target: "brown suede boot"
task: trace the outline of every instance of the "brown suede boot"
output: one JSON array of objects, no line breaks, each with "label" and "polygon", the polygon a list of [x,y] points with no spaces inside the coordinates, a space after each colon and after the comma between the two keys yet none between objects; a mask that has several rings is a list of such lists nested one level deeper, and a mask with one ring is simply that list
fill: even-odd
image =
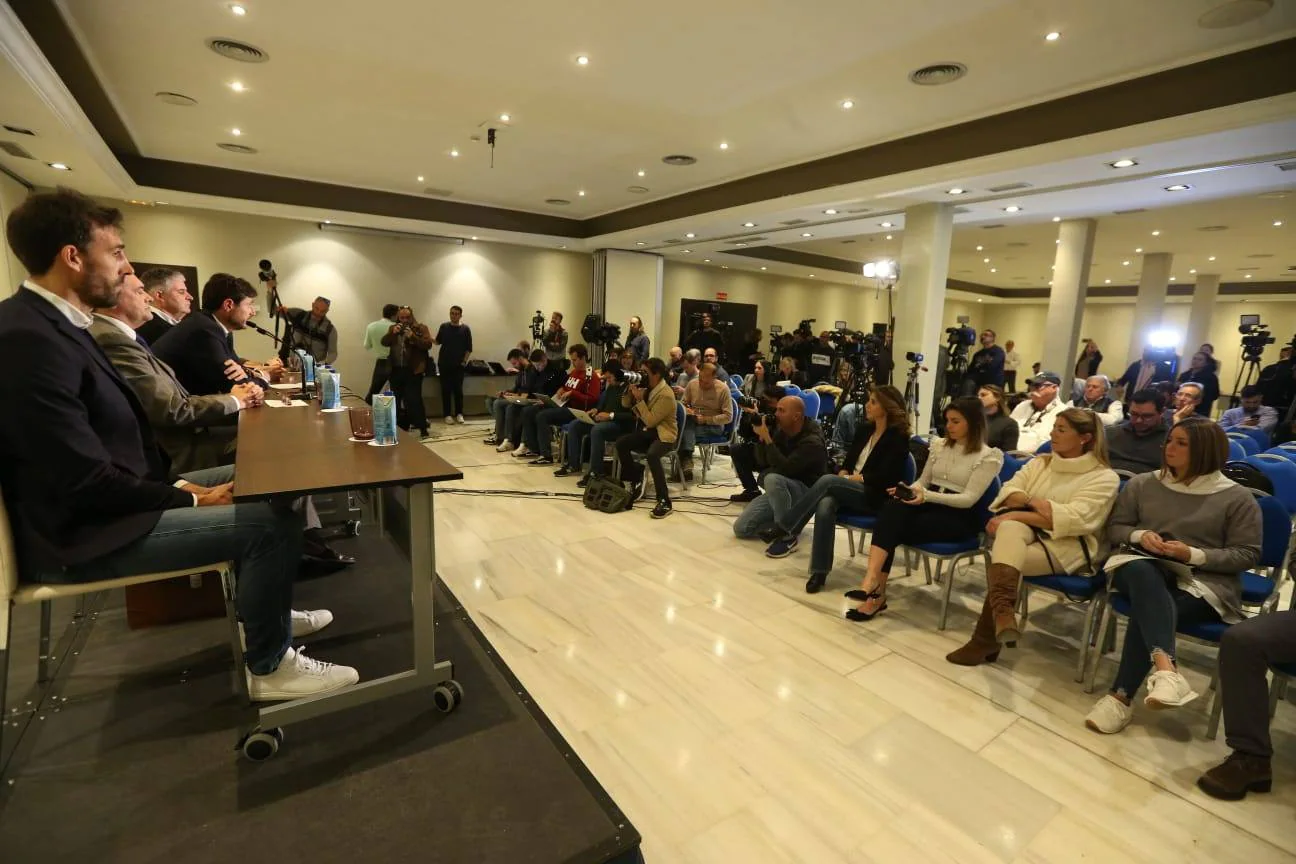
[{"label": "brown suede boot", "polygon": [[987,570],[987,603],[991,607],[995,639],[999,643],[1014,643],[1021,637],[1015,612],[1020,573],[1017,569],[1001,564],[990,564]]},{"label": "brown suede boot", "polygon": [[984,604],[969,642],[946,656],[946,660],[952,664],[964,666],[973,666],[997,660],[1001,647],[995,638],[994,620],[988,599]]}]

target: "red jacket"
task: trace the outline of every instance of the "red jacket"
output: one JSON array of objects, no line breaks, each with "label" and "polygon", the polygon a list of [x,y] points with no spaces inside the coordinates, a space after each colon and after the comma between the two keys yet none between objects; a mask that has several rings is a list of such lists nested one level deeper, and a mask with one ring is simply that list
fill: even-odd
[{"label": "red jacket", "polygon": [[594,408],[597,404],[601,388],[601,377],[587,366],[583,374],[577,373],[574,369],[570,371],[562,389],[569,395],[564,407],[575,408],[588,411]]}]

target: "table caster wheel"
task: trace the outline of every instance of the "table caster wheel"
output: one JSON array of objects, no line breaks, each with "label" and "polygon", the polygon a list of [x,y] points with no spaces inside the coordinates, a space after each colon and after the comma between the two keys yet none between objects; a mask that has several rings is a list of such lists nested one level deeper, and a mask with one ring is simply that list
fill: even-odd
[{"label": "table caster wheel", "polygon": [[361,520],[350,520],[345,523],[345,535],[353,537],[360,535],[361,524]]},{"label": "table caster wheel", "polygon": [[450,713],[463,701],[464,691],[461,685],[456,681],[451,679],[435,687],[433,691],[433,701],[438,710],[444,713]]},{"label": "table caster wheel", "polygon": [[276,754],[285,736],[281,728],[275,727],[268,730],[261,730],[255,731],[246,736],[241,743],[240,748],[245,758],[253,762],[262,762],[268,760]]}]

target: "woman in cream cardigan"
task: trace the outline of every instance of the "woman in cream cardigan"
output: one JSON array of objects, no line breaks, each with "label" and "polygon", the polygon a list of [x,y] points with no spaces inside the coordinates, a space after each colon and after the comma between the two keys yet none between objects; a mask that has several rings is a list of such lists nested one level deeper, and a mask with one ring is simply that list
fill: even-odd
[{"label": "woman in cream cardigan", "polygon": [[1097,414],[1086,409],[1070,408],[1059,413],[1050,436],[1053,453],[1036,456],[1005,484],[989,510],[998,514],[987,523],[986,532],[993,538],[986,599],[970,641],[946,657],[953,664],[971,666],[996,660],[1003,642],[1015,642],[1019,635],[1015,611],[1020,577],[1081,570],[1091,561],[1100,560],[1100,535],[1119,488],[1119,478],[1109,467],[1103,426]]}]

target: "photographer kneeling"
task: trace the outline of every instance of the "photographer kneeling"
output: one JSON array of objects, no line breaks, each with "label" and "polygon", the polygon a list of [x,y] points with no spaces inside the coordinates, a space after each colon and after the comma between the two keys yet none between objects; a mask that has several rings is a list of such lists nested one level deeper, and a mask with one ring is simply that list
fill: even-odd
[{"label": "photographer kneeling", "polygon": [[672,508],[661,459],[675,445],[679,432],[676,416],[676,403],[670,386],[665,383],[666,367],[662,360],[654,357],[644,363],[647,376],[647,388],[636,386],[628,387],[621,400],[623,407],[632,409],[645,428],[625,434],[616,440],[615,446],[620,466],[621,478],[630,482],[632,503],[643,495],[643,468],[632,459],[632,452],[644,452],[658,501],[652,513],[652,518],[663,518],[671,514]]},{"label": "photographer kneeling", "polygon": [[738,503],[747,503],[759,497],[761,492],[757,482],[756,473],[759,467],[756,461],[756,445],[761,441],[754,430],[757,422],[771,423],[775,416],[778,403],[785,395],[785,389],[774,384],[762,390],[758,397],[743,395],[738,397],[739,410],[742,414],[738,429],[739,442],[731,446],[729,454],[735,472],[742,486],[742,491],[729,497],[731,502]]},{"label": "photographer kneeling", "polygon": [[846,617],[853,621],[868,621],[887,608],[885,590],[896,548],[901,545],[938,542],[953,542],[977,537],[982,527],[973,508],[996,478],[1003,463],[1003,452],[986,444],[987,426],[980,401],[972,396],[954,399],[945,410],[945,437],[934,442],[921,476],[913,486],[900,485],[889,491],[892,497],[883,507],[872,536],[867,572],[860,589],[847,592],[847,597],[861,601],[859,608],[847,610]]},{"label": "photographer kneeling", "polygon": [[[760,495],[753,477],[750,484],[757,491],[734,524],[734,534],[741,540],[768,534],[782,535],[778,523],[785,520],[795,501],[808,493],[809,487],[828,470],[828,454],[819,423],[805,417],[803,400],[797,396],[787,396],[779,399],[774,415],[774,429],[767,414],[758,414],[751,428],[758,439],[748,452],[755,467],[762,469],[765,493]],[[739,471],[746,474],[744,485],[751,476],[751,467],[744,465]]]}]

